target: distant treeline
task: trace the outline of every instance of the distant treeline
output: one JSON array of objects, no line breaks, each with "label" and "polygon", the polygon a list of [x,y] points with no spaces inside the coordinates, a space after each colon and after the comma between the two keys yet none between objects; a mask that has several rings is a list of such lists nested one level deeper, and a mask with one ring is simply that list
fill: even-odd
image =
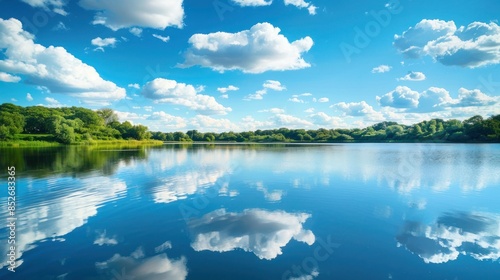
[{"label": "distant treeline", "polygon": [[133,125],[129,122],[119,122],[116,113],[111,109],[103,109],[95,111],[81,107],[51,108],[40,106],[22,107],[7,103],[0,105],[0,141],[22,139],[30,141],[40,139],[68,144],[85,141],[100,140],[130,139],[143,140],[151,139],[165,141],[179,141],[183,142],[200,141],[213,142],[217,141],[228,142],[374,142],[500,142],[500,114],[485,119],[481,116],[475,116],[463,121],[435,119],[425,121],[412,125],[404,125],[393,122],[383,122],[361,129],[327,129],[323,128],[315,130],[281,128],[268,130],[261,130],[242,132],[204,133],[194,130],[183,132],[150,132],[145,125]]},{"label": "distant treeline", "polygon": [[284,128],[243,132],[203,133],[196,130],[191,130],[186,133],[180,132],[171,133],[153,132],[152,139],[167,141],[204,141],[211,142],[215,141],[234,142],[353,142],[496,142],[500,142],[500,114],[486,119],[480,116],[475,116],[463,121],[435,119],[412,125],[402,125],[395,122],[383,122],[361,129],[327,129],[323,128],[315,130],[295,129]]},{"label": "distant treeline", "polygon": [[31,141],[35,140],[56,141],[61,143],[68,144],[85,141],[100,140],[132,139],[141,140],[150,139],[151,135],[146,126],[140,125],[133,125],[129,122],[120,123],[116,114],[112,109],[103,109],[95,111],[80,107],[54,108],[49,108],[41,106],[23,107],[8,103],[0,105],[0,140],[16,140],[21,139]]}]

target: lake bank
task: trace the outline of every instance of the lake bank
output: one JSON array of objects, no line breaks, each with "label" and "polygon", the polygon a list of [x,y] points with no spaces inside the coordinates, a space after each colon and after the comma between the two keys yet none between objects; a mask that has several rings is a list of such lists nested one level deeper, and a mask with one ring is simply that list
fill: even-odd
[{"label": "lake bank", "polygon": [[156,146],[163,145],[163,142],[158,140],[97,140],[85,141],[69,144],[63,144],[58,142],[46,141],[38,141],[16,140],[10,141],[0,141],[0,148],[11,148],[22,147],[30,148],[39,147],[48,147],[71,146],[110,146],[127,147],[150,146]]}]

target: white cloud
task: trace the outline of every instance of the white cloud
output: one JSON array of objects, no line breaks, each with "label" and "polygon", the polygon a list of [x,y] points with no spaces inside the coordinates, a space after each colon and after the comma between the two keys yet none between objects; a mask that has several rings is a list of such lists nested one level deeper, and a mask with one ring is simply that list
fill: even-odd
[{"label": "white cloud", "polygon": [[264,186],[262,182],[257,182],[257,190],[262,192],[264,194],[264,198],[268,201],[273,202],[280,202],[284,194],[284,191],[280,190],[276,190],[270,191]]},{"label": "white cloud", "polygon": [[422,92],[418,101],[418,110],[421,111],[427,112],[441,110],[443,109],[442,106],[446,106],[446,104],[452,104],[453,100],[450,95],[448,91],[443,88],[431,87],[427,90]]},{"label": "white cloud", "polygon": [[67,13],[64,9],[64,7],[66,3],[64,0],[20,0],[23,2],[28,4],[33,7],[43,8],[44,9],[49,11],[50,10],[54,12],[55,13],[65,16],[67,15]]},{"label": "white cloud", "polygon": [[426,77],[424,73],[420,72],[416,72],[410,71],[408,74],[403,77],[402,77],[397,80],[408,81],[422,81],[426,79]]},{"label": "white cloud", "polygon": [[98,37],[91,40],[91,44],[98,47],[93,51],[99,50],[104,51],[104,47],[115,47],[116,42],[117,42],[116,38],[104,38]]},{"label": "white cloud", "polygon": [[122,0],[118,6],[115,0],[81,0],[79,3],[84,9],[97,11],[92,24],[101,24],[115,31],[124,28],[128,28],[136,26],[146,28],[164,29],[171,26],[182,28],[184,15],[183,0],[168,0],[170,1],[156,0],[139,1],[133,0]]},{"label": "white cloud", "polygon": [[223,94],[219,96],[221,97],[219,98],[228,99],[229,97],[229,95],[227,94]]},{"label": "white cloud", "polygon": [[271,89],[277,91],[282,91],[286,89],[286,87],[282,85],[279,81],[271,80],[267,80],[263,85],[264,89],[265,88]]},{"label": "white cloud", "polygon": [[167,35],[166,37],[161,35],[155,34],[152,35],[152,36],[164,42],[165,43],[169,41],[170,39],[169,35],[168,37]]},{"label": "white cloud", "polygon": [[487,23],[477,22],[473,22],[466,27],[462,26],[457,28],[453,21],[433,20],[424,19],[413,27],[411,27],[400,35],[395,35],[394,46],[407,57],[412,58],[418,58],[424,56],[431,56],[434,60],[446,65],[454,65],[471,68],[500,63],[500,27],[494,22]]},{"label": "white cloud", "polygon": [[[194,237],[194,241],[190,244],[195,251],[201,251],[206,250],[218,252],[228,252],[237,249],[241,249],[247,252],[251,252],[261,259],[271,260],[282,254],[282,248],[286,246],[292,239],[311,245],[315,242],[315,235],[309,230],[304,230],[303,225],[310,215],[303,213],[292,214],[282,211],[276,211],[272,212],[258,209],[249,209],[245,210],[241,213],[232,213],[222,209],[207,214],[200,218],[189,222],[189,227]],[[238,228],[238,231],[234,231],[233,228]]]},{"label": "white cloud", "polygon": [[227,86],[229,87],[223,87],[217,88],[217,92],[218,91],[223,94],[227,93],[229,91],[238,91],[239,89],[238,87],[231,85]]},{"label": "white cloud", "polygon": [[129,29],[129,32],[133,34],[135,36],[140,37],[142,34],[143,29],[137,27],[133,27]]},{"label": "white cloud", "polygon": [[387,65],[381,65],[377,67],[376,67],[371,70],[372,73],[383,73],[388,72],[390,71],[392,67]]},{"label": "white cloud", "polygon": [[198,115],[190,120],[190,124],[195,127],[204,131],[221,132],[235,131],[241,129],[233,123],[228,119],[219,119],[213,118],[209,116]]},{"label": "white cloud", "polygon": [[496,215],[485,213],[462,213],[449,213],[439,217],[435,223],[431,225],[426,225],[415,222],[407,222],[403,232],[397,238],[398,244],[404,246],[408,250],[416,254],[427,263],[435,263],[437,264],[457,260],[460,255],[470,256],[481,261],[487,260],[492,261],[497,261],[500,257],[500,218]]},{"label": "white cloud", "polygon": [[129,84],[128,87],[136,89],[140,89],[140,85],[136,83],[132,84]]},{"label": "white cloud", "polygon": [[456,100],[454,106],[458,107],[479,106],[484,106],[491,105],[495,104],[499,102],[499,98],[492,97],[485,94],[478,89],[470,90],[464,88],[460,88],[459,91],[458,100]]},{"label": "white cloud", "polygon": [[316,101],[320,103],[325,103],[329,102],[329,98],[323,97],[324,98],[320,98]]},{"label": "white cloud", "polygon": [[31,94],[29,93],[27,93],[26,98],[27,101],[33,101],[33,98]]},{"label": "white cloud", "polygon": [[105,231],[101,233],[96,237],[96,240],[94,240],[94,244],[101,246],[106,245],[117,245],[118,243],[117,239],[116,241],[116,236],[111,237],[111,238],[106,236],[106,231]]},{"label": "white cloud", "polygon": [[229,107],[225,107],[217,102],[213,96],[198,94],[200,88],[197,89],[192,85],[181,83],[171,80],[160,78],[158,78],[145,84],[142,90],[142,95],[147,98],[154,100],[157,103],[168,103],[187,107],[202,114],[220,114],[224,115],[233,110]]},{"label": "white cloud", "polygon": [[271,113],[276,114],[281,114],[285,113],[285,110],[280,108],[270,108],[272,109],[261,110],[257,112]]},{"label": "white cloud", "polygon": [[252,6],[267,6],[272,4],[273,0],[230,0],[233,2],[243,7]]},{"label": "white cloud", "polygon": [[21,79],[20,77],[9,74],[4,72],[0,72],[0,81],[4,82],[15,83],[19,82]]},{"label": "white cloud", "polygon": [[491,107],[500,102],[500,97],[495,97],[489,96],[477,89],[471,90],[463,88],[459,88],[458,98],[454,99],[452,98],[447,90],[442,88],[432,87],[425,91],[419,93],[405,86],[398,86],[395,90],[391,91],[381,97],[377,96],[376,99],[381,106],[404,109],[416,112],[433,112],[449,110],[453,107],[455,108],[460,107]]},{"label": "white cloud", "polygon": [[304,103],[305,101],[301,99],[300,99],[297,97],[293,97],[291,98],[290,98],[287,100],[295,103]]},{"label": "white cloud", "polygon": [[302,275],[298,277],[294,277],[287,279],[290,280],[312,280],[317,277],[319,276],[319,271],[318,273],[317,269],[313,269],[313,270],[310,274]]},{"label": "white cloud", "polygon": [[[97,176],[99,177],[74,178],[75,183],[82,187],[69,193],[65,196],[56,196],[44,199],[44,202],[38,201],[31,201],[29,207],[24,208],[23,215],[18,216],[16,231],[16,236],[17,258],[22,259],[23,255],[37,246],[33,245],[45,240],[61,240],[66,235],[87,223],[88,219],[98,213],[98,209],[107,201],[116,199],[126,191],[127,185],[122,180]],[[64,191],[65,180],[63,176],[59,178],[49,178],[49,183],[54,185],[52,191],[60,192]],[[1,263],[0,267],[7,264],[7,254],[0,256]],[[106,188],[99,188],[99,186],[109,186]],[[32,181],[28,183],[32,186]],[[7,250],[7,247],[1,248]]]},{"label": "white cloud", "polygon": [[315,15],[316,13],[317,7],[310,3],[308,3],[304,0],[284,0],[285,5],[291,5],[295,6],[300,9],[304,8],[308,8],[307,9],[310,15]]},{"label": "white cloud", "polygon": [[315,112],[315,108],[309,108],[307,109],[303,112],[311,114]]},{"label": "white cloud", "polygon": [[155,203],[163,203],[167,204],[176,201],[185,199],[194,194],[205,191],[210,187],[214,187],[217,181],[221,179],[229,170],[225,167],[209,167],[211,168],[204,167],[194,171],[190,171],[176,174],[176,175],[161,179],[161,184],[153,188],[153,195]]},{"label": "white cloud", "polygon": [[276,114],[275,116],[271,118],[271,119],[275,125],[279,127],[296,128],[301,128],[312,127],[315,125],[310,122],[291,115],[281,114]]},{"label": "white cloud", "polygon": [[396,89],[387,93],[381,97],[377,96],[376,98],[378,102],[381,106],[388,106],[396,108],[416,108],[419,103],[420,94],[416,91],[414,91],[409,88],[405,86],[397,86]]},{"label": "white cloud", "polygon": [[107,261],[96,263],[96,267],[101,270],[105,270],[107,274],[112,275],[112,272],[122,279],[133,279],[156,280],[158,279],[185,280],[188,274],[187,261],[184,256],[177,260],[171,259],[164,253],[147,258],[144,258],[143,254],[139,255],[133,253],[127,257],[116,254]]},{"label": "white cloud", "polygon": [[185,119],[181,117],[171,115],[166,113],[162,111],[159,112],[154,112],[149,118],[148,116],[148,120],[151,120],[156,121],[155,128],[158,128],[154,130],[157,130],[174,129],[179,129],[184,128],[188,125]]},{"label": "white cloud", "polygon": [[346,126],[342,118],[335,116],[331,116],[323,112],[319,112],[311,115],[310,116],[313,120],[314,124],[321,126],[325,126],[326,125],[332,127],[344,127]]},{"label": "white cloud", "polygon": [[268,94],[268,89],[270,89],[276,91],[281,91],[286,90],[286,87],[282,85],[279,81],[269,80],[267,80],[263,85],[263,89],[257,91],[253,94],[248,95],[243,99],[248,101],[251,100],[262,100],[264,95]]},{"label": "white cloud", "polygon": [[55,99],[50,97],[46,97],[45,100],[45,101],[51,105],[60,105],[60,102],[59,101]]},{"label": "white cloud", "polygon": [[335,104],[329,107],[335,108],[343,112],[343,116],[366,117],[370,120],[384,120],[383,115],[379,112],[375,111],[372,106],[371,106],[364,101],[359,102],[354,102],[348,103],[342,102]]},{"label": "white cloud", "polygon": [[23,30],[21,22],[16,19],[12,19],[6,20],[0,19],[0,49],[4,50],[5,59],[0,60],[0,72],[3,71],[25,76],[27,82],[34,85],[42,87],[53,93],[60,93],[69,95],[81,99],[85,102],[91,102],[105,104],[125,98],[125,89],[118,87],[113,82],[103,80],[94,68],[84,63],[66,51],[64,48],[51,46],[47,48],[33,41],[33,35]]},{"label": "white cloud", "polygon": [[185,63],[180,67],[189,67],[198,65],[222,72],[228,70],[240,70],[246,73],[262,73],[268,71],[278,71],[302,69],[311,66],[302,57],[302,53],[309,51],[313,44],[313,40],[308,36],[290,43],[284,35],[280,34],[281,30],[268,23],[258,23],[249,30],[233,33],[219,32],[207,34],[194,34],[189,40],[191,47],[185,52]]}]

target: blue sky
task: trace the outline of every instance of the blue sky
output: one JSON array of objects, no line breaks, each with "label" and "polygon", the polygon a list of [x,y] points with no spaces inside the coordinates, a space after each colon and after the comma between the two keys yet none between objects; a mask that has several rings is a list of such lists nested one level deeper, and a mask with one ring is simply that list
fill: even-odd
[{"label": "blue sky", "polygon": [[362,127],[386,120],[409,124],[432,118],[462,119],[478,114],[486,117],[500,113],[500,28],[498,22],[499,2],[494,0],[470,1],[413,1],[239,0],[141,0],[124,0],[118,5],[113,0],[2,0],[0,4],[0,103],[10,102],[23,106],[80,106],[96,109],[107,107],[116,110],[122,121],[144,124],[156,131],[185,131],[193,128],[202,131],[236,131],[284,127],[295,128],[321,128]]}]

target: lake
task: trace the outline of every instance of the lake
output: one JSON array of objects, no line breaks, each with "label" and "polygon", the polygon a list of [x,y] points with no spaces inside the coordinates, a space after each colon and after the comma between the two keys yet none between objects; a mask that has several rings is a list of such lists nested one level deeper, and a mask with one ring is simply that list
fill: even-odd
[{"label": "lake", "polygon": [[[172,145],[136,149],[102,149],[79,147],[36,149],[1,149],[1,220],[0,242],[2,249],[0,279],[111,279],[116,280],[151,279],[295,279],[500,279],[500,144],[402,144],[230,145]],[[16,190],[15,231],[17,266],[14,274],[9,269],[7,166],[16,167]]]}]

